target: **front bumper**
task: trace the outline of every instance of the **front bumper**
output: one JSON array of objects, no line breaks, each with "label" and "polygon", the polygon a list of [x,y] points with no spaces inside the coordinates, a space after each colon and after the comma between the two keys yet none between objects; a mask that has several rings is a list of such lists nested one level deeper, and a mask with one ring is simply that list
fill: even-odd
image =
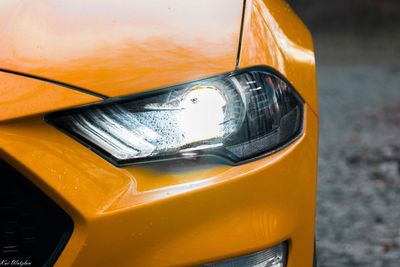
[{"label": "front bumper", "polygon": [[268,248],[287,240],[289,245],[288,266],[312,266],[317,166],[317,115],[305,104],[305,125],[302,137],[289,146],[275,154],[256,161],[235,167],[210,165],[200,165],[195,162],[182,164],[164,164],[117,168],[66,135],[44,122],[42,117],[37,116],[1,123],[0,128],[1,157],[25,176],[50,197],[72,217],[74,225],[73,233],[57,261],[56,266],[185,266],[210,262],[245,254]]}]

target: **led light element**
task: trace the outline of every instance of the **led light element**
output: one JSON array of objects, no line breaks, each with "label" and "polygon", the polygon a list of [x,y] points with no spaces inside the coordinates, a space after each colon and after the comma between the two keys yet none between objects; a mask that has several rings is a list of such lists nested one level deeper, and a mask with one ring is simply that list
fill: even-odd
[{"label": "led light element", "polygon": [[208,264],[200,265],[203,267],[245,267],[243,266],[250,267],[285,267],[287,260],[287,245],[288,244],[284,243],[269,249],[261,251],[251,254],[222,261]]},{"label": "led light element", "polygon": [[123,165],[144,162],[182,158],[212,157],[222,159],[231,164],[239,163],[274,151],[289,143],[301,134],[303,122],[303,102],[289,84],[275,74],[257,69],[222,75],[145,94],[109,100],[86,107],[53,113],[48,116],[48,121],[71,135],[103,156],[116,165]]}]

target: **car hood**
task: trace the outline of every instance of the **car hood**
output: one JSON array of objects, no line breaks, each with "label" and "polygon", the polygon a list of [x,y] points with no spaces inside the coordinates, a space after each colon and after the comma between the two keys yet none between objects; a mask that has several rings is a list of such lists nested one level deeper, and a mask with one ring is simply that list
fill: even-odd
[{"label": "car hood", "polygon": [[156,1],[88,0],[82,1],[74,0],[48,1],[44,0],[22,1],[5,0],[0,2],[0,69],[23,73],[65,83],[111,97],[135,93],[185,82],[233,70],[235,66],[239,41],[242,8],[243,4],[242,0],[218,0],[186,1],[176,0]]}]

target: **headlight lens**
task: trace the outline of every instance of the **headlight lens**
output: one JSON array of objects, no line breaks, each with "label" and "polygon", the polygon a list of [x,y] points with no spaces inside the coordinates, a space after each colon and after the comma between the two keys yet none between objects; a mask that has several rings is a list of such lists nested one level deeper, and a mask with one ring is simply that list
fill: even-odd
[{"label": "headlight lens", "polygon": [[48,116],[48,121],[70,134],[115,164],[120,165],[142,162],[181,158],[196,158],[202,156],[216,157],[234,164],[277,150],[293,140],[301,134],[303,122],[303,102],[290,85],[276,75],[264,70],[249,70],[236,73],[231,73],[144,94],[131,96],[119,99],[107,100],[101,103],[75,109],[53,113]]}]

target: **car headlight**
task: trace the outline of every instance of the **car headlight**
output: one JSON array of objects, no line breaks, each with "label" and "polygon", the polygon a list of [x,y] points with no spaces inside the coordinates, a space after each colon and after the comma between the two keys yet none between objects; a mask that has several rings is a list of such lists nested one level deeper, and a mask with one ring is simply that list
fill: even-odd
[{"label": "car headlight", "polygon": [[206,156],[222,159],[233,165],[271,152],[283,147],[301,134],[303,125],[303,101],[289,84],[277,75],[264,68],[254,68],[238,72],[230,73],[147,93],[109,100],[93,105],[52,113],[47,118],[49,122],[71,135],[116,165],[120,165],[180,158],[194,158]]}]

